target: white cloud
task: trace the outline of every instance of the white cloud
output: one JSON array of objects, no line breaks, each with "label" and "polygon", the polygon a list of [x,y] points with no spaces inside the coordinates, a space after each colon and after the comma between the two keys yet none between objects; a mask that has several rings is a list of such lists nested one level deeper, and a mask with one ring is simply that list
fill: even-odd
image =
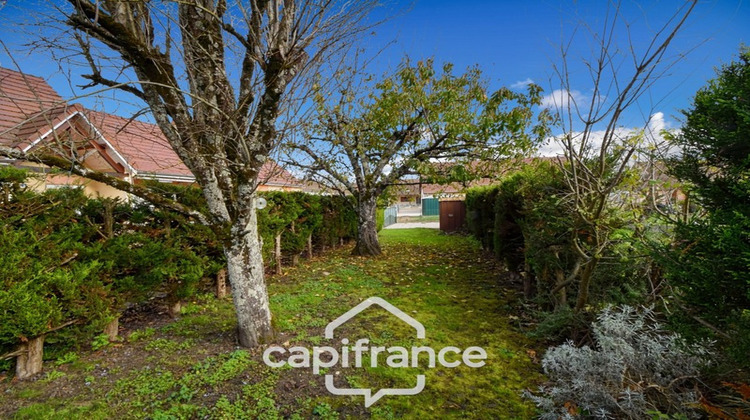
[{"label": "white cloud", "polygon": [[531,84],[535,82],[532,79],[528,78],[524,79],[526,80],[516,82],[509,86],[513,89],[522,89]]},{"label": "white cloud", "polygon": [[656,112],[651,116],[647,125],[644,133],[645,137],[649,142],[657,144],[662,142],[664,140],[661,134],[662,131],[668,127],[664,118],[664,114],[661,112]]},{"label": "white cloud", "polygon": [[570,91],[563,89],[557,89],[542,97],[541,106],[545,108],[563,108],[567,104],[569,99],[573,102],[580,104],[587,98],[577,90]]},{"label": "white cloud", "polygon": [[[665,121],[663,112],[655,112],[649,119],[645,127],[629,128],[619,128],[615,130],[614,135],[615,139],[624,140],[633,135],[643,130],[644,138],[644,142],[643,146],[657,145],[663,147],[664,140],[661,131],[669,128],[669,124]],[[557,137],[550,137],[546,141],[537,151],[537,155],[547,157],[563,155],[563,149],[561,144]],[[600,129],[599,131],[593,131],[589,133],[588,144],[592,149],[596,150],[600,147],[604,137],[605,131]],[[579,138],[581,134],[580,132],[573,132],[573,139]]]}]

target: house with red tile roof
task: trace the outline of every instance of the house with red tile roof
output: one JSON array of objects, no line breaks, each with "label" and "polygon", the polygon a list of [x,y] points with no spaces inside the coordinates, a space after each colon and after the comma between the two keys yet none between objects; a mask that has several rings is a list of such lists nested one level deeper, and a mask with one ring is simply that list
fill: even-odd
[{"label": "house with red tile roof", "polygon": [[[173,150],[159,128],[153,124],[86,109],[78,104],[68,104],[44,79],[0,67],[0,145],[25,151],[42,151],[55,153],[68,157],[73,157],[85,167],[134,183],[155,180],[162,182],[190,185],[195,182],[194,176]],[[40,189],[74,185],[80,186],[91,196],[119,197],[127,198],[127,194],[101,183],[66,174],[59,170],[54,170],[32,162],[0,158],[0,164],[19,166],[44,174],[32,187]],[[302,191],[304,184],[275,162],[269,159],[260,170],[258,190]]]}]

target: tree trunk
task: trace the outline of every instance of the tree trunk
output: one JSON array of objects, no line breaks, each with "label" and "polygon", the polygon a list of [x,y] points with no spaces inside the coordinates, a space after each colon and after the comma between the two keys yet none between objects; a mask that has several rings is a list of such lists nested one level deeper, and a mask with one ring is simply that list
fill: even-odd
[{"label": "tree trunk", "polygon": [[103,333],[107,335],[109,342],[116,341],[119,333],[119,318],[115,318],[115,319],[109,322],[104,328]]},{"label": "tree trunk", "polygon": [[[565,307],[567,304],[567,291],[565,286],[561,286],[559,292],[559,303],[558,307]],[[555,272],[556,283],[556,287],[558,287],[564,283],[565,279],[564,271],[560,269],[556,269]]]},{"label": "tree trunk", "polygon": [[359,198],[357,207],[358,219],[358,228],[356,245],[353,251],[353,255],[368,256],[374,256],[382,254],[378,239],[376,221],[376,217],[377,201],[375,197]]},{"label": "tree trunk", "polygon": [[588,302],[589,294],[589,290],[593,274],[597,265],[598,260],[594,258],[589,261],[585,266],[581,275],[581,277],[577,299],[576,304],[575,311],[579,312],[584,309]]},{"label": "tree trunk", "polygon": [[227,277],[227,272],[226,268],[221,268],[217,274],[216,279],[216,295],[217,299],[223,299],[227,294],[227,285],[226,281]]},{"label": "tree trunk", "polygon": [[16,366],[16,378],[20,380],[29,379],[42,371],[43,365],[43,347],[45,336],[43,335],[29,339],[27,343],[24,344],[24,352],[17,357]]},{"label": "tree trunk", "polygon": [[102,202],[103,206],[104,230],[104,236],[108,239],[112,239],[114,236],[114,209],[117,203],[116,200],[110,199],[103,199]]},{"label": "tree trunk", "polygon": [[246,347],[254,347],[269,341],[273,335],[271,324],[271,316],[267,290],[264,278],[264,270],[261,251],[261,244],[258,232],[256,210],[252,208],[246,211],[247,215],[233,224],[230,239],[225,248],[228,275],[238,322],[238,337],[240,345]]},{"label": "tree trunk", "polygon": [[526,259],[524,262],[524,272],[520,273],[523,280],[523,284],[524,296],[525,300],[530,300],[534,297],[535,293],[533,279],[531,273],[531,267]]},{"label": "tree trunk", "polygon": [[313,257],[313,249],[312,238],[312,234],[309,234],[307,240],[307,255],[308,259],[312,259]]},{"label": "tree trunk", "polygon": [[276,272],[277,276],[282,274],[282,263],[281,240],[281,232],[275,236],[275,252]]}]

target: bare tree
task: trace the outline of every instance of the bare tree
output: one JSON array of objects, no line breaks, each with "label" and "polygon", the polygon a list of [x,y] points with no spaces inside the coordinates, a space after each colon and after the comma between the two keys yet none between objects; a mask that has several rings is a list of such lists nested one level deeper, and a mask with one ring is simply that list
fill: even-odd
[{"label": "bare tree", "polygon": [[[621,119],[626,110],[638,105],[639,100],[681,57],[667,56],[667,50],[697,4],[697,0],[691,0],[680,5],[672,16],[656,30],[645,46],[633,45],[629,24],[622,15],[621,2],[608,3],[606,17],[598,31],[584,24],[582,33],[590,37],[593,46],[594,56],[581,61],[590,78],[590,96],[581,97],[575,94],[577,86],[571,82],[572,62],[569,47],[580,40],[574,35],[568,43],[561,46],[561,65],[554,67],[560,88],[556,107],[564,133],[556,139],[562,147],[564,156],[560,163],[569,190],[568,201],[575,219],[572,245],[578,258],[572,270],[556,289],[572,284],[578,284],[576,310],[582,310],[588,302],[589,291],[595,271],[612,243],[611,237],[616,208],[624,202],[617,193],[633,157],[643,144],[644,132],[649,123],[645,121],[644,130],[622,129]],[[617,40],[625,32],[628,36],[629,45],[618,45]]]},{"label": "bare tree", "polygon": [[[222,236],[237,317],[239,341],[242,346],[255,346],[272,336],[271,316],[265,282],[254,202],[259,170],[277,144],[282,124],[299,108],[303,77],[317,65],[350,44],[368,26],[367,17],[376,1],[255,0],[229,3],[225,0],[187,0],[178,2],[69,0],[69,7],[57,9],[64,18],[77,53],[90,68],[88,87],[103,86],[127,92],[145,103],[170,145],[195,176],[206,200],[209,214],[199,214],[191,209],[181,209],[213,227]],[[159,204],[174,204],[150,191],[98,173],[94,173],[67,159],[46,155],[40,158],[45,162],[123,189]],[[35,159],[13,151],[5,151],[17,158]],[[134,80],[123,81],[123,75],[134,75]]]}]

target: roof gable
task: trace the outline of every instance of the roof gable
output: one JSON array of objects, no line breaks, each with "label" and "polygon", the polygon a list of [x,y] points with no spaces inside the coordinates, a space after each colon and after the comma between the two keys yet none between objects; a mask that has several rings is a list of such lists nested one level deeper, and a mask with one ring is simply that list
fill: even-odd
[{"label": "roof gable", "polygon": [[[92,143],[85,150],[96,150],[118,173],[128,172],[144,178],[177,178],[189,181],[194,179],[193,175],[175,152],[158,126],[153,124],[86,109],[77,104],[67,104],[44,79],[0,67],[0,145],[19,148],[25,152],[57,135],[74,132],[78,140]],[[261,184],[280,186],[302,186],[300,181],[274,161],[268,160],[261,168],[258,179]]]},{"label": "roof gable", "polygon": [[0,144],[17,148],[21,143],[24,148],[28,139],[45,125],[50,127],[49,122],[69,112],[66,103],[45,80],[39,77],[28,75],[0,67]]}]

